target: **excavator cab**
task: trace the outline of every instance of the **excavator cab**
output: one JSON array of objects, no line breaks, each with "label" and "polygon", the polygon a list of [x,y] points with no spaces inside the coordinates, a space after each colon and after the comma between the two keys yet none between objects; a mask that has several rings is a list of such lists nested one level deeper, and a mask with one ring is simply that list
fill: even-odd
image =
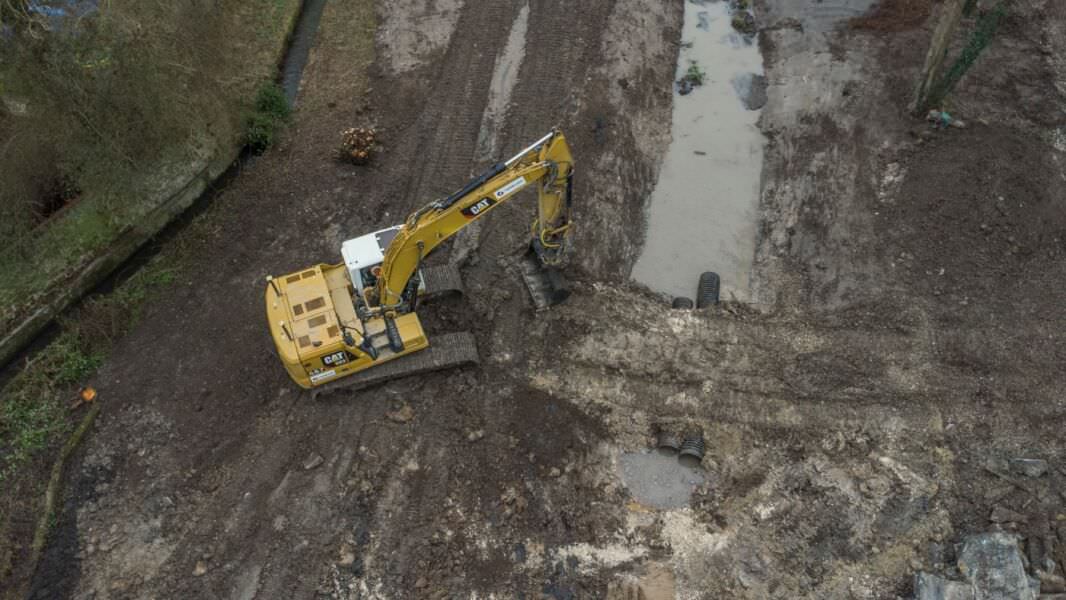
[{"label": "excavator cab", "polygon": [[[382,273],[382,265],[386,250],[403,225],[397,225],[342,242],[341,252],[352,283],[356,293],[363,295],[370,290],[374,290]],[[419,284],[419,292],[424,293],[426,286]],[[421,272],[415,275],[420,276]]]}]

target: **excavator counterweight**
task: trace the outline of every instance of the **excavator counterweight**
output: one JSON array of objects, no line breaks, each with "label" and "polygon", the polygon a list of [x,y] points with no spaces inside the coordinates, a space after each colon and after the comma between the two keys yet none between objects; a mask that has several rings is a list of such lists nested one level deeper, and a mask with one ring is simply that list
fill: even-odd
[{"label": "excavator counterweight", "polygon": [[535,186],[538,197],[537,215],[533,222],[529,247],[518,261],[519,272],[531,295],[534,307],[539,311],[564,301],[569,294],[559,269],[571,225],[570,217],[573,165],[570,151],[562,133],[557,128],[506,161],[497,163],[453,194],[431,202],[410,214],[401,224],[345,241],[341,246],[342,263],[321,264],[276,278],[269,276],[265,296],[268,323],[279,357],[291,377],[301,386],[319,392],[345,387],[364,387],[395,378],[479,362],[473,335],[463,333],[438,336],[431,345],[416,311],[420,301],[445,292],[461,291],[461,280],[455,265],[432,267],[422,264],[426,257],[451,236],[517,196],[521,190]]}]

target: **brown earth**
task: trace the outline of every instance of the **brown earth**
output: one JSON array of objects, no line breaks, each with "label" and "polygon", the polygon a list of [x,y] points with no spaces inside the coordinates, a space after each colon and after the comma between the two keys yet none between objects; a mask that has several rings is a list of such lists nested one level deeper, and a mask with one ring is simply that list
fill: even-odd
[{"label": "brown earth", "polygon": [[[1063,415],[1066,247],[1066,155],[1050,143],[1066,99],[1055,76],[1066,12],[1051,0],[1020,1],[1005,31],[956,93],[966,128],[933,131],[905,114],[907,91],[923,58],[929,27],[884,31],[842,29],[852,13],[843,1],[837,14],[784,0],[760,3],[769,100],[760,123],[768,138],[755,275],[757,303],[699,312],[674,311],[625,280],[640,247],[643,209],[668,138],[673,67],[680,42],[681,5],[625,0],[572,7],[560,2],[531,3],[523,63],[497,141],[505,154],[560,123],[575,149],[580,230],[574,241],[575,296],[558,310],[534,315],[508,260],[523,250],[528,205],[494,212],[464,266],[468,296],[428,307],[430,331],[469,329],[477,333],[483,365],[312,401],[289,382],[272,353],[261,315],[263,277],[335,257],[341,240],[390,224],[429,199],[450,192],[483,167],[474,160],[494,63],[522,6],[501,0],[380,3],[329,3],[288,138],[242,173],[207,216],[217,225],[188,274],[121,344],[94,382],[107,406],[69,479],[66,509],[34,584],[37,597],[597,598],[640,587],[675,590],[679,598],[892,598],[908,596],[914,569],[945,569],[951,540],[987,528],[994,505],[1021,515],[1000,525],[1039,540],[1065,530]],[[644,449],[657,426],[702,430],[707,442],[706,479],[685,509],[661,510],[634,504],[615,466],[619,452]],[[343,128],[375,124],[386,146],[367,169],[330,159]],[[987,460],[1020,456],[1048,459],[1052,468],[1039,478],[991,473]],[[350,45],[377,22],[376,61],[352,64],[361,50]],[[831,18],[839,25],[823,34],[814,32]]]}]

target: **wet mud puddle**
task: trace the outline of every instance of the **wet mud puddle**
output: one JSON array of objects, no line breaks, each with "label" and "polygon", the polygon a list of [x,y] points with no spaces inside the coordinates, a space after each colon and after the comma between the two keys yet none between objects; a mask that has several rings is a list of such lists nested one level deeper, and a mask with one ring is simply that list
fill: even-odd
[{"label": "wet mud puddle", "polygon": [[646,506],[664,509],[680,508],[688,505],[693,490],[705,481],[703,473],[699,468],[681,462],[677,456],[656,451],[622,453],[618,460],[618,472],[634,500]]},{"label": "wet mud puddle", "polygon": [[657,185],[646,207],[647,228],[644,245],[632,272],[633,279],[667,295],[694,298],[699,275],[706,270],[720,274],[722,300],[750,301],[750,270],[753,262],[764,138],[756,125],[760,109],[766,100],[761,56],[754,36],[744,36],[731,25],[735,15],[744,20],[746,12],[732,12],[726,0],[686,0],[682,39],[675,81],[702,79],[702,84],[676,86],[671,127],[672,139],[662,165]]}]

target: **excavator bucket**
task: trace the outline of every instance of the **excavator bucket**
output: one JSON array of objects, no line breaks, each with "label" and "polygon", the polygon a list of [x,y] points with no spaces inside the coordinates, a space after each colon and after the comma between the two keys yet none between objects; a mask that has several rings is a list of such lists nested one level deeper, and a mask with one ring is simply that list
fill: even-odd
[{"label": "excavator bucket", "polygon": [[518,262],[518,267],[523,280],[531,295],[536,310],[540,311],[564,302],[569,297],[570,293],[562,272],[555,268],[544,265],[536,253],[531,247]]}]

